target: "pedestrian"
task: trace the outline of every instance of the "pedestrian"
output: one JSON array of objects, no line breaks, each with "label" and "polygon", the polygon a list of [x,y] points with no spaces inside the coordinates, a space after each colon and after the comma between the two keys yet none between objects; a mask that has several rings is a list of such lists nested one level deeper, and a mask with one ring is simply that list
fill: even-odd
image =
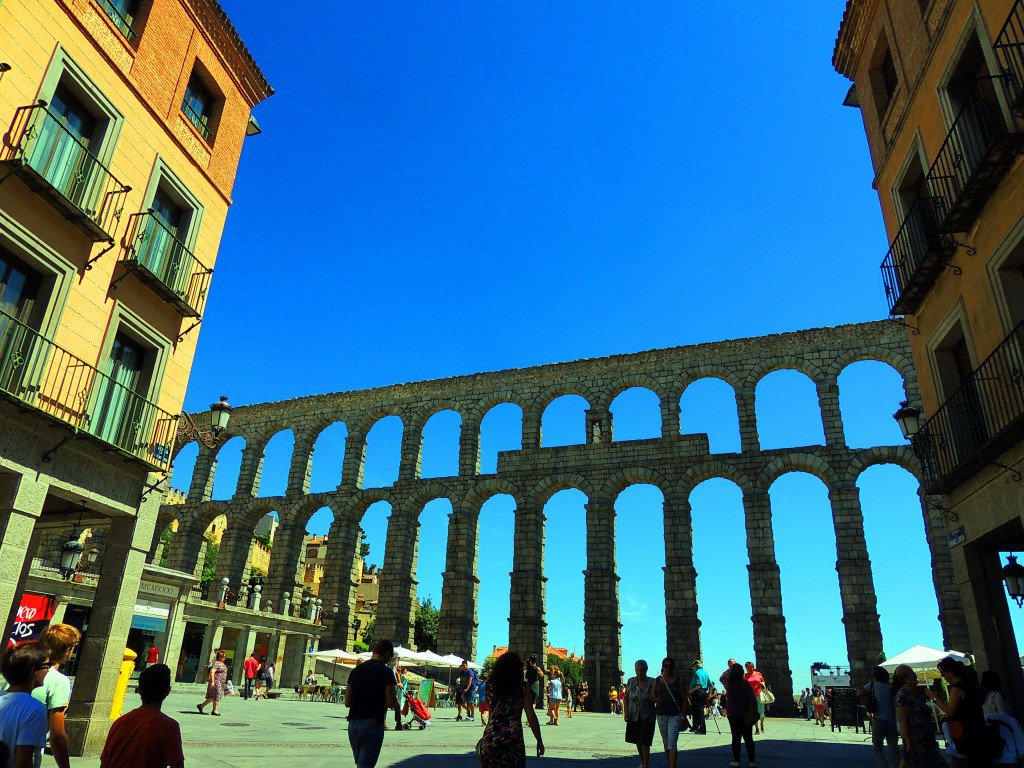
[{"label": "pedestrian", "polygon": [[200,714],[205,714],[204,707],[208,704],[212,704],[211,715],[220,716],[219,709],[219,704],[225,693],[228,671],[225,662],[227,656],[225,651],[221,650],[215,654],[215,659],[208,668],[206,699],[196,706]]},{"label": "pedestrian", "polygon": [[943,702],[931,688],[925,688],[925,694],[945,714],[956,751],[963,755],[969,768],[986,768],[999,751],[990,742],[982,708],[982,699],[978,689],[976,672],[961,661],[948,657],[939,661],[937,668],[949,687],[949,701]]},{"label": "pedestrian", "polygon": [[616,714],[622,715],[623,710],[623,704],[626,694],[625,687],[625,683],[620,683],[618,690],[618,694]]},{"label": "pedestrian", "polygon": [[531,654],[528,658],[525,679],[537,708],[542,706],[542,698],[541,696],[544,673],[543,669],[537,664],[537,658],[536,654]]},{"label": "pedestrian", "polygon": [[242,698],[247,699],[251,698],[253,694],[253,688],[260,664],[257,652],[253,651],[243,664],[244,684],[244,688]]},{"label": "pedestrian", "polygon": [[692,674],[689,687],[690,707],[693,733],[697,735],[706,735],[705,707],[711,682],[709,677],[703,668],[701,660],[696,660],[691,664]]},{"label": "pedestrian", "polygon": [[255,683],[254,700],[258,700],[262,698],[266,699],[266,693],[264,689],[266,678],[266,657],[262,655],[259,659],[259,665],[256,672]]},{"label": "pedestrian", "polygon": [[623,716],[626,723],[625,741],[635,745],[641,760],[641,768],[649,768],[651,748],[656,720],[655,708],[651,696],[655,681],[647,675],[648,663],[642,659],[635,662],[634,668],[636,675],[626,682],[626,697],[623,702],[624,710]]},{"label": "pedestrian", "polygon": [[395,676],[387,664],[394,652],[392,643],[387,640],[380,640],[374,645],[370,659],[355,667],[350,674],[345,691],[345,705],[349,708],[348,719],[348,736],[357,768],[372,768],[376,765],[383,743],[388,710],[393,710],[400,714],[400,708],[395,693]]},{"label": "pedestrian", "polygon": [[981,674],[979,690],[982,700],[983,713],[987,716],[991,714],[999,714],[1013,716],[1001,691],[1001,682],[997,673],[991,669]]},{"label": "pedestrian", "polygon": [[825,696],[820,687],[815,685],[812,695],[812,702],[814,709],[816,723],[822,727],[824,727],[824,718]]},{"label": "pedestrian", "polygon": [[155,643],[151,643],[146,655],[146,666],[148,666],[159,663],[160,652]]},{"label": "pedestrian", "polygon": [[548,690],[548,715],[549,719],[547,724],[557,726],[559,718],[559,714],[562,701],[562,682],[560,670],[557,666],[552,666],[549,677]]},{"label": "pedestrian", "polygon": [[610,714],[615,715],[618,711],[618,699],[619,695],[617,686],[613,685],[609,688],[608,698],[609,700]]},{"label": "pedestrian", "polygon": [[162,704],[171,691],[171,675],[169,667],[158,663],[148,666],[139,676],[137,689],[142,702],[139,707],[123,715],[113,723],[106,739],[100,759],[101,768],[184,768],[184,758],[179,723],[161,712]]},{"label": "pedestrian", "polygon": [[767,706],[764,700],[765,696],[766,686],[765,680],[760,671],[756,669],[752,660],[746,663],[746,672],[744,676],[747,681],[753,689],[757,700],[757,707],[759,718],[758,722],[755,727],[754,732],[764,734],[765,730],[765,718]]},{"label": "pedestrian", "polygon": [[676,675],[675,662],[670,656],[663,660],[661,672],[655,683],[650,697],[655,704],[657,720],[667,758],[668,768],[675,768],[678,748],[678,735],[680,731],[682,715],[688,704],[681,681]]},{"label": "pedestrian", "polygon": [[589,687],[587,681],[583,680],[580,685],[577,694],[577,711],[585,711],[586,700],[589,695]]},{"label": "pedestrian", "polygon": [[935,737],[935,729],[931,708],[924,693],[919,690],[916,672],[906,665],[899,665],[894,672],[894,683],[899,686],[896,695],[896,711],[902,738],[902,768],[937,768],[944,766]]},{"label": "pedestrian", "polygon": [[889,672],[880,666],[876,666],[873,672],[873,681],[857,690],[858,696],[867,700],[866,709],[872,717],[872,744],[877,768],[899,768],[900,761],[895,700],[895,691],[889,682]]},{"label": "pedestrian", "polygon": [[276,669],[273,660],[271,660],[267,663],[265,681],[265,687],[268,695],[274,686],[275,682]]},{"label": "pedestrian", "polygon": [[490,709],[487,697],[488,677],[481,675],[480,683],[477,691],[479,699],[479,703],[478,707],[480,714],[480,718],[482,726],[486,727],[487,716]]},{"label": "pedestrian", "polygon": [[814,721],[816,718],[816,714],[814,701],[816,688],[809,690],[807,700],[807,711],[806,716],[808,721]]},{"label": "pedestrian", "polygon": [[32,768],[33,764],[41,761],[41,751],[46,742],[47,726],[47,713],[45,705],[33,696],[32,692],[43,685],[44,678],[51,667],[46,650],[37,643],[28,643],[8,648],[0,660],[0,671],[9,688],[0,694],[0,743],[7,745],[9,752],[8,762],[4,768]]},{"label": "pedestrian", "polygon": [[317,686],[317,678],[313,670],[309,669],[306,676],[304,680],[304,685],[311,686]]},{"label": "pedestrian", "polygon": [[730,764],[731,768],[738,768],[740,764],[740,743],[744,743],[750,768],[756,768],[756,753],[752,730],[755,721],[755,717],[747,717],[752,713],[757,715],[757,699],[752,687],[745,679],[743,667],[734,661],[728,672],[724,686],[726,702],[726,712],[731,734],[732,760]]},{"label": "pedestrian", "polygon": [[68,743],[65,727],[65,713],[70,700],[71,690],[71,680],[59,670],[70,659],[81,640],[81,633],[76,627],[65,624],[53,624],[44,629],[38,641],[52,665],[43,680],[43,685],[33,691],[32,695],[46,706],[50,749],[55,762],[59,768],[69,768],[70,761]]},{"label": "pedestrian", "polygon": [[[396,698],[400,707],[404,706],[408,687],[408,680],[405,668],[396,664],[394,671],[396,678]],[[402,730],[401,719],[400,713],[396,713],[395,730]]]},{"label": "pedestrian", "polygon": [[536,751],[538,758],[544,755],[544,746],[530,687],[524,681],[524,670],[522,661],[516,653],[509,651],[499,657],[490,672],[488,680],[488,697],[490,708],[490,716],[478,748],[478,756],[482,768],[525,768],[526,762],[524,737],[522,723],[524,712],[528,724],[536,740]]},{"label": "pedestrian", "polygon": [[456,682],[457,714],[456,721],[462,721],[463,717],[462,713],[464,707],[466,710],[467,719],[472,719],[469,714],[470,710],[469,702],[472,683],[472,675],[469,669],[467,660],[463,660],[458,668],[458,673],[456,677]]}]

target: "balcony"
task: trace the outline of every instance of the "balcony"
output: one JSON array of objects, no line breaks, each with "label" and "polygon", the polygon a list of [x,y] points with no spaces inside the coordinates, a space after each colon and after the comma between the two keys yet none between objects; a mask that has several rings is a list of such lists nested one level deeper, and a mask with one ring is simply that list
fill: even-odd
[{"label": "balcony", "polygon": [[122,454],[140,460],[152,470],[167,471],[177,427],[177,418],[159,408],[143,396],[43,337],[38,332],[0,310],[0,393],[82,431]]},{"label": "balcony", "polygon": [[132,216],[125,242],[125,254],[122,262],[127,270],[135,275],[175,308],[182,316],[199,318],[204,308],[213,269],[206,268],[165,224],[151,211]]},{"label": "balcony", "polygon": [[48,111],[46,102],[42,101],[34,105],[18,108],[0,154],[0,164],[19,176],[67,219],[95,242],[114,242],[114,235],[121,216],[125,198],[130,189],[117,180],[90,150],[64,124],[58,117]]},{"label": "balcony", "polygon": [[915,447],[922,458],[926,492],[930,494],[946,493],[980,470],[1010,445],[1024,437],[1024,323],[1021,323],[981,364],[926,423],[915,438]]},{"label": "balcony", "polygon": [[1005,74],[992,77],[982,77],[975,81],[927,175],[928,186],[933,196],[943,198],[945,210],[939,221],[940,232],[949,233],[968,231],[976,218],[1009,169],[1024,143],[1024,133],[1019,131],[1015,121],[1008,121],[999,96],[1009,101],[1012,97],[1011,78]]},{"label": "balcony", "polygon": [[941,198],[919,198],[910,208],[881,266],[887,301],[891,315],[909,314],[916,311],[938,273],[942,271],[956,247],[952,237],[939,231],[939,222],[943,214],[943,202]]},{"label": "balcony", "polygon": [[1024,107],[1024,2],[1017,0],[993,45],[993,49],[1000,66],[1001,73],[1007,78],[1007,88],[1011,109],[1019,113]]}]

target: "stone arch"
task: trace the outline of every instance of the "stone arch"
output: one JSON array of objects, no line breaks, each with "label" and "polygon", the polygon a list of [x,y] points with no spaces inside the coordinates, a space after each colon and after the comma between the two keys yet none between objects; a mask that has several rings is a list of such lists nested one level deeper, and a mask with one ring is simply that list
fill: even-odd
[{"label": "stone arch", "polygon": [[[296,453],[305,449],[299,445],[294,431],[289,426],[276,430],[265,439],[262,435],[253,446],[254,453],[257,445],[261,445],[259,452],[258,465],[255,469],[258,475],[253,484],[253,494],[264,499],[269,496],[279,497],[287,495],[289,488],[289,478]],[[267,465],[268,451],[272,454],[280,451],[280,461],[273,461],[271,466]],[[286,434],[291,436],[291,446],[288,448]]]},{"label": "stone arch", "polygon": [[[616,442],[641,439],[662,439],[665,435],[665,423],[664,414],[667,403],[662,392],[655,388],[639,385],[633,385],[618,391],[607,405],[612,443]],[[648,416],[654,416],[655,427],[648,433],[646,429]],[[588,441],[593,442],[592,436],[588,436]]]},{"label": "stone arch", "polygon": [[857,362],[868,361],[873,361],[887,364],[899,373],[903,379],[905,389],[909,386],[910,382],[916,380],[916,373],[911,359],[897,350],[879,345],[873,345],[863,348],[846,349],[838,353],[826,369],[826,375],[832,378],[837,378],[845,368]]},{"label": "stone arch", "polygon": [[594,491],[591,482],[585,477],[575,473],[565,472],[546,476],[529,491],[529,499],[542,508],[552,496],[563,490],[572,489],[580,490],[588,498],[594,498]]},{"label": "stone arch", "polygon": [[[784,366],[768,372],[759,378],[753,390],[753,414],[759,436],[758,445],[760,450],[789,450],[809,445],[842,444],[842,428],[835,423],[838,419],[838,404],[834,381],[827,381],[822,377],[815,378],[791,366]],[[780,436],[766,437],[765,426],[772,426],[776,432],[784,435],[784,442],[773,445]],[[805,433],[800,435],[805,441],[794,444],[793,431]]]},{"label": "stone arch", "polygon": [[[369,429],[357,433],[360,437],[362,455],[359,472],[362,489],[375,486],[367,486],[366,470],[376,464],[379,455],[383,454],[385,460],[380,461],[387,466],[381,470],[381,474],[387,476],[381,479],[386,482],[389,477],[392,484],[403,476],[411,457],[415,457],[417,452],[409,447],[409,440],[418,439],[418,435],[408,429],[408,417],[403,414],[391,412],[372,421]],[[371,452],[371,438],[374,434],[379,429],[377,440],[382,431],[386,436],[388,431],[398,430],[398,454],[396,463],[394,454],[393,436],[388,435],[385,444]],[[354,433],[350,432],[350,440]]]},{"label": "stone arch", "polygon": [[192,440],[180,445],[176,444],[172,455],[171,464],[172,471],[171,478],[174,488],[187,494],[191,487],[195,474],[196,465],[200,455],[201,446],[197,440]]},{"label": "stone arch", "polygon": [[880,446],[856,452],[849,460],[842,475],[842,484],[854,484],[863,472],[872,466],[887,464],[896,465],[904,469],[912,475],[923,485],[923,474],[920,462],[909,446]]},{"label": "stone arch", "polygon": [[588,385],[579,380],[573,381],[566,380],[548,386],[532,400],[532,408],[541,415],[553,401],[561,397],[569,395],[575,395],[583,398],[592,409],[600,398],[594,393]]},{"label": "stone arch", "polygon": [[688,499],[694,488],[709,479],[720,478],[731,482],[739,487],[744,494],[752,492],[755,486],[750,476],[743,470],[731,463],[718,460],[709,460],[690,466],[683,473],[673,494],[666,494],[666,498]]},{"label": "stone arch", "polygon": [[517,506],[521,506],[523,499],[523,491],[519,486],[504,478],[492,477],[477,482],[466,494],[462,504],[468,508],[478,510],[491,498],[497,495],[508,495],[516,502]]},{"label": "stone arch", "polygon": [[711,378],[721,380],[730,385],[735,392],[744,387],[745,379],[741,374],[741,370],[716,363],[702,363],[688,367],[686,371],[676,378],[673,395],[678,400],[687,387],[691,384],[702,379]]},{"label": "stone arch", "polygon": [[453,503],[453,496],[451,488],[444,482],[434,479],[427,479],[419,482],[411,492],[402,495],[401,508],[416,512],[417,516],[426,504],[437,499],[445,499]]},{"label": "stone arch", "polygon": [[[247,437],[241,433],[236,433],[217,446],[212,458],[216,465],[216,472],[210,484],[213,496],[210,501],[220,501],[232,498],[237,492],[241,479],[241,473],[248,447]],[[238,469],[234,473],[233,480],[228,480],[224,472],[225,468],[223,463],[226,457],[232,468],[236,461],[235,456],[236,452]]]},{"label": "stone arch", "polygon": [[600,491],[600,497],[614,501],[625,489],[633,485],[650,485],[658,488],[663,497],[667,499],[672,485],[662,473],[653,468],[638,466],[620,470],[610,475],[605,479]]},{"label": "stone arch", "polygon": [[648,390],[655,394],[661,404],[671,397],[663,381],[655,373],[648,374],[636,373],[617,378],[610,384],[601,389],[598,396],[598,401],[591,403],[592,407],[608,409],[617,396],[628,389],[637,388]]},{"label": "stone arch", "polygon": [[[464,415],[456,408],[443,408],[433,411],[417,428],[418,440],[418,454],[416,458],[416,478],[427,479],[438,477],[457,477],[460,473],[460,456],[463,443],[463,434],[467,428]],[[458,418],[457,424],[452,420]],[[434,434],[428,434],[432,429]]]},{"label": "stone arch", "polygon": [[353,497],[348,512],[357,520],[361,520],[370,506],[382,501],[387,503],[394,510],[400,507],[399,499],[391,487],[375,488],[361,490],[357,495]]},{"label": "stone arch", "polygon": [[[684,407],[684,401],[702,397],[698,390],[713,388],[704,397],[710,400],[720,397],[724,401],[699,409],[702,417],[717,416],[729,421],[729,436],[724,435],[724,425],[720,435],[718,429],[706,431],[710,447],[713,443],[726,442],[726,437],[735,442],[736,453],[742,450],[743,421],[746,414],[741,415],[739,391],[733,382],[738,380],[736,376],[728,377],[710,373],[707,375],[688,379],[684,387],[674,402],[677,413],[675,428],[680,434],[702,434],[700,430],[694,432],[692,423],[688,429],[684,429],[683,420],[692,418],[692,403]],[[726,390],[730,394],[731,408],[724,402]],[[725,451],[712,449],[712,453],[720,453]],[[713,391],[719,387],[721,394]],[[719,408],[727,409],[719,413]]]},{"label": "stone arch", "polygon": [[792,451],[787,451],[784,455],[775,457],[766,465],[757,478],[757,488],[768,489],[782,475],[793,472],[802,472],[813,476],[820,480],[829,489],[837,487],[840,481],[840,477],[830,463],[825,459],[818,455],[811,453]]},{"label": "stone arch", "polygon": [[747,374],[744,384],[752,389],[756,389],[758,383],[769,374],[782,370],[795,370],[805,375],[817,385],[826,379],[824,372],[818,367],[805,358],[794,355],[787,356],[764,360],[752,366]]},{"label": "stone arch", "polygon": [[525,397],[515,390],[501,390],[479,396],[480,400],[469,410],[467,421],[479,424],[490,410],[499,405],[506,403],[517,405],[525,415],[531,406],[531,400]]}]

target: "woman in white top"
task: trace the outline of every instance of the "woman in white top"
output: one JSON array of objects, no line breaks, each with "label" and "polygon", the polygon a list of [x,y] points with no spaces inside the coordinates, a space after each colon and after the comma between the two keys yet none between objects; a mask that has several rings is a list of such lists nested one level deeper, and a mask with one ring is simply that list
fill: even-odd
[{"label": "woman in white top", "polygon": [[548,686],[548,698],[549,700],[548,713],[549,718],[548,725],[558,725],[559,714],[562,698],[562,686],[563,682],[561,677],[559,667],[553,666],[550,674]]},{"label": "woman in white top", "polygon": [[1012,716],[1001,691],[1001,682],[996,672],[989,670],[981,674],[979,689],[982,700],[982,709],[985,716],[992,714],[1000,714]]}]

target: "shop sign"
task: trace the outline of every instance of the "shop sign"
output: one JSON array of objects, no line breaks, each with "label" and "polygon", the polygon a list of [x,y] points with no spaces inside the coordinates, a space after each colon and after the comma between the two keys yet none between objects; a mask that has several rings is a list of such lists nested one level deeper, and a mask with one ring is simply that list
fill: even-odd
[{"label": "shop sign", "polygon": [[31,593],[25,593],[22,598],[8,636],[7,647],[37,640],[42,632],[49,624],[55,612],[57,601],[54,596]]},{"label": "shop sign", "polygon": [[964,543],[966,540],[965,530],[962,525],[948,534],[947,539],[948,547],[951,549]]}]

